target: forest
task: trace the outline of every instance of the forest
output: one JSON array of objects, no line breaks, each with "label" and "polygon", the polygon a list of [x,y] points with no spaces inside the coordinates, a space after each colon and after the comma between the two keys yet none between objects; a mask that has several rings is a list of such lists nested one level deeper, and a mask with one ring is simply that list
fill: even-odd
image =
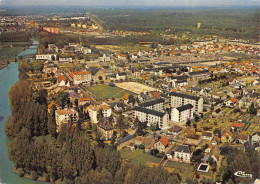
[{"label": "forest", "polygon": [[26,32],[18,31],[20,32],[5,32],[1,34],[0,35],[0,42],[27,42],[31,41],[31,37],[30,33]]},{"label": "forest", "polygon": [[[231,38],[258,39],[259,35],[259,17],[258,15],[259,9],[255,8],[245,8],[231,7],[229,8],[185,8],[151,9],[147,8],[139,9],[108,9],[106,10],[102,9],[92,10],[91,12],[98,15],[101,20],[104,21],[103,26],[108,30],[118,30],[155,32],[161,32],[177,34],[187,32],[201,36],[205,35],[216,35]],[[197,22],[201,23],[200,29],[197,31]]]}]

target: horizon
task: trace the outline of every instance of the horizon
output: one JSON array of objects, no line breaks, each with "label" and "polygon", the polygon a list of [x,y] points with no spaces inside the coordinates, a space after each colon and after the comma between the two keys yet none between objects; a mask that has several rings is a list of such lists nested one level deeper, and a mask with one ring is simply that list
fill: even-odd
[{"label": "horizon", "polygon": [[128,0],[110,0],[108,3],[107,0],[100,0],[96,1],[90,0],[80,0],[71,2],[70,0],[58,0],[54,1],[50,0],[45,0],[44,2],[40,2],[36,0],[0,0],[0,8],[10,7],[32,7],[61,6],[83,7],[98,8],[96,7],[103,8],[116,8],[120,7],[135,8],[155,7],[159,7],[164,8],[162,7],[172,8],[191,7],[189,8],[196,7],[254,7],[259,8],[259,4],[260,0],[221,0],[217,1],[211,0],[164,0],[159,1],[153,0],[145,0],[141,2],[134,0],[126,1]]}]

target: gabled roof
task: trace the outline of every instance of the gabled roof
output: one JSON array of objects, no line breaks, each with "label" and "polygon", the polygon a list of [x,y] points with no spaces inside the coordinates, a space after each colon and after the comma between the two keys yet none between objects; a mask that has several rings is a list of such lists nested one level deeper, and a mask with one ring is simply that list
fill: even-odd
[{"label": "gabled roof", "polygon": [[155,99],[159,99],[160,98],[160,94],[156,91],[152,91],[151,93],[152,95]]},{"label": "gabled roof", "polygon": [[234,103],[238,102],[237,101],[236,99],[232,97],[230,100]]},{"label": "gabled roof", "polygon": [[248,138],[248,136],[244,134],[239,134],[237,137],[238,140],[247,140]]},{"label": "gabled roof", "polygon": [[232,127],[241,128],[243,127],[243,124],[236,122],[232,125]]},{"label": "gabled roof", "polygon": [[167,146],[169,143],[169,141],[164,137],[162,137],[159,141],[165,146]]},{"label": "gabled roof", "polygon": [[53,102],[52,102],[48,105],[48,109],[49,109],[54,105],[57,107],[61,107],[59,105]]},{"label": "gabled roof", "polygon": [[90,74],[90,72],[88,71],[81,71],[77,72],[72,72],[70,73],[70,77],[72,77],[73,79],[74,75],[79,75]]},{"label": "gabled roof", "polygon": [[123,97],[123,99],[127,100],[129,98],[129,94],[127,93],[125,93]]},{"label": "gabled roof", "polygon": [[86,101],[90,101],[90,98],[82,98],[78,100],[79,102]]}]

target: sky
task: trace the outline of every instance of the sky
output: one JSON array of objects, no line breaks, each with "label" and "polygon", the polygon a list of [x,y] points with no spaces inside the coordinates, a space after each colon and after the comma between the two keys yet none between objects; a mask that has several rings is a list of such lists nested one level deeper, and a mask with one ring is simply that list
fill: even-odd
[{"label": "sky", "polygon": [[88,6],[105,6],[109,7],[114,6],[134,7],[143,6],[166,6],[170,7],[187,6],[223,6],[254,6],[259,7],[260,1],[260,0],[0,0],[0,5],[3,6],[35,6],[58,5],[72,5],[79,6],[77,5]]}]

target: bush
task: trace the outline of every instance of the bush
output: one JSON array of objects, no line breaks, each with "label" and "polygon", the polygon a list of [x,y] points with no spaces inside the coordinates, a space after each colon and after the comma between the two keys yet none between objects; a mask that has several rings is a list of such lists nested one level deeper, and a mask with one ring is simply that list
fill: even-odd
[{"label": "bush", "polygon": [[48,174],[44,173],[43,176],[42,176],[44,181],[46,182],[50,182],[50,178]]},{"label": "bush", "polygon": [[24,169],[22,168],[18,168],[16,171],[19,176],[22,177],[23,177],[25,173],[24,174]]},{"label": "bush", "polygon": [[31,179],[33,180],[37,180],[39,176],[37,174],[35,171],[31,171],[30,176]]},{"label": "bush", "polygon": [[137,147],[140,149],[145,149],[145,146],[142,144],[141,144]]}]

